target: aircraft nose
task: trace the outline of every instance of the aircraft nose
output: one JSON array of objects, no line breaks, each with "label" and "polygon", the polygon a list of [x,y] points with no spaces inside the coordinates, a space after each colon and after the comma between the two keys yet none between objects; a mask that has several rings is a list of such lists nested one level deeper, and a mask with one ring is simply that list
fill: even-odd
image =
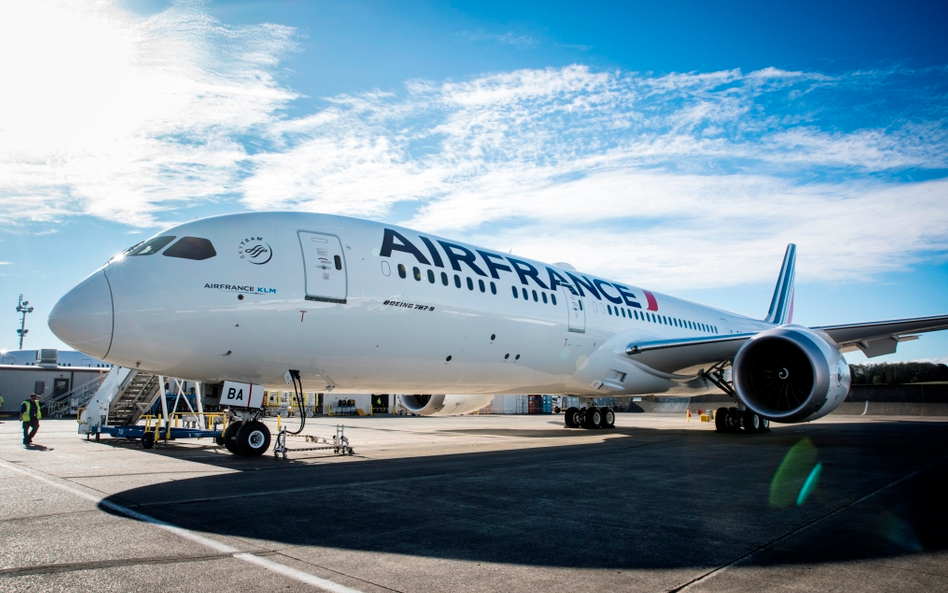
[{"label": "aircraft nose", "polygon": [[48,325],[53,333],[64,342],[78,350],[96,358],[103,359],[110,351],[113,329],[113,304],[110,286],[103,270],[99,271],[87,278],[61,298],[51,311],[48,321]]}]

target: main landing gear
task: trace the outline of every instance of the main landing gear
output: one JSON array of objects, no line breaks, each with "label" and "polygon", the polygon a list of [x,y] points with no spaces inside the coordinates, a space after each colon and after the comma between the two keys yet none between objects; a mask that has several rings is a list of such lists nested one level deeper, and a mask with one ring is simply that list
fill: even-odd
[{"label": "main landing gear", "polygon": [[715,414],[715,426],[717,432],[741,432],[742,430],[747,433],[761,433],[770,431],[770,421],[762,417],[748,408],[740,409],[736,407],[720,407]]},{"label": "main landing gear", "polygon": [[588,429],[605,428],[614,428],[615,424],[615,413],[613,409],[609,407],[604,407],[600,408],[593,405],[581,408],[571,407],[565,411],[565,426],[569,428],[584,428]]},{"label": "main landing gear", "polygon": [[[761,433],[770,432],[770,421],[742,405],[738,407],[720,407],[715,414],[715,423],[716,431],[721,433],[732,432]],[[731,361],[723,361],[700,373],[704,378],[736,400],[739,399],[732,383],[728,377]]]}]

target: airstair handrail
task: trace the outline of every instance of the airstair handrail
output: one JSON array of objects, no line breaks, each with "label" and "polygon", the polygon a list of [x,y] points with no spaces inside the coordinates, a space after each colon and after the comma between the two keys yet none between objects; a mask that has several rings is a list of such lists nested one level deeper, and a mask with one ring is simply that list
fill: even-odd
[{"label": "airstair handrail", "polygon": [[[77,395],[79,400],[84,397],[87,401],[92,396],[104,380],[107,375],[105,372],[100,372],[97,376],[79,385],[68,391],[42,402],[48,414],[52,411],[55,405]],[[80,400],[77,404],[81,405],[86,402]]]}]

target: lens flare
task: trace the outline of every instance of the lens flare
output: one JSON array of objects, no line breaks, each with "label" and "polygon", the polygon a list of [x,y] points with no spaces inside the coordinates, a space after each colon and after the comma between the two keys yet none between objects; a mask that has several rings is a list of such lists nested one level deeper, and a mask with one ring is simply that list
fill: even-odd
[{"label": "lens flare", "polygon": [[769,498],[771,505],[780,508],[802,505],[810,496],[817,486],[822,470],[822,463],[817,461],[817,449],[809,438],[805,438],[796,444],[788,451],[772,479]]}]

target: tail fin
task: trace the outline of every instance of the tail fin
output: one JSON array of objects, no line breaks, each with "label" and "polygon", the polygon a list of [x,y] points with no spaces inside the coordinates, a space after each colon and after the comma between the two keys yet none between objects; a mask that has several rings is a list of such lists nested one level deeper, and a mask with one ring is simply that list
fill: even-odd
[{"label": "tail fin", "polygon": [[793,311],[794,283],[796,250],[796,244],[788,244],[783,263],[776,285],[769,311],[765,321],[773,324],[780,325],[791,323]]}]

